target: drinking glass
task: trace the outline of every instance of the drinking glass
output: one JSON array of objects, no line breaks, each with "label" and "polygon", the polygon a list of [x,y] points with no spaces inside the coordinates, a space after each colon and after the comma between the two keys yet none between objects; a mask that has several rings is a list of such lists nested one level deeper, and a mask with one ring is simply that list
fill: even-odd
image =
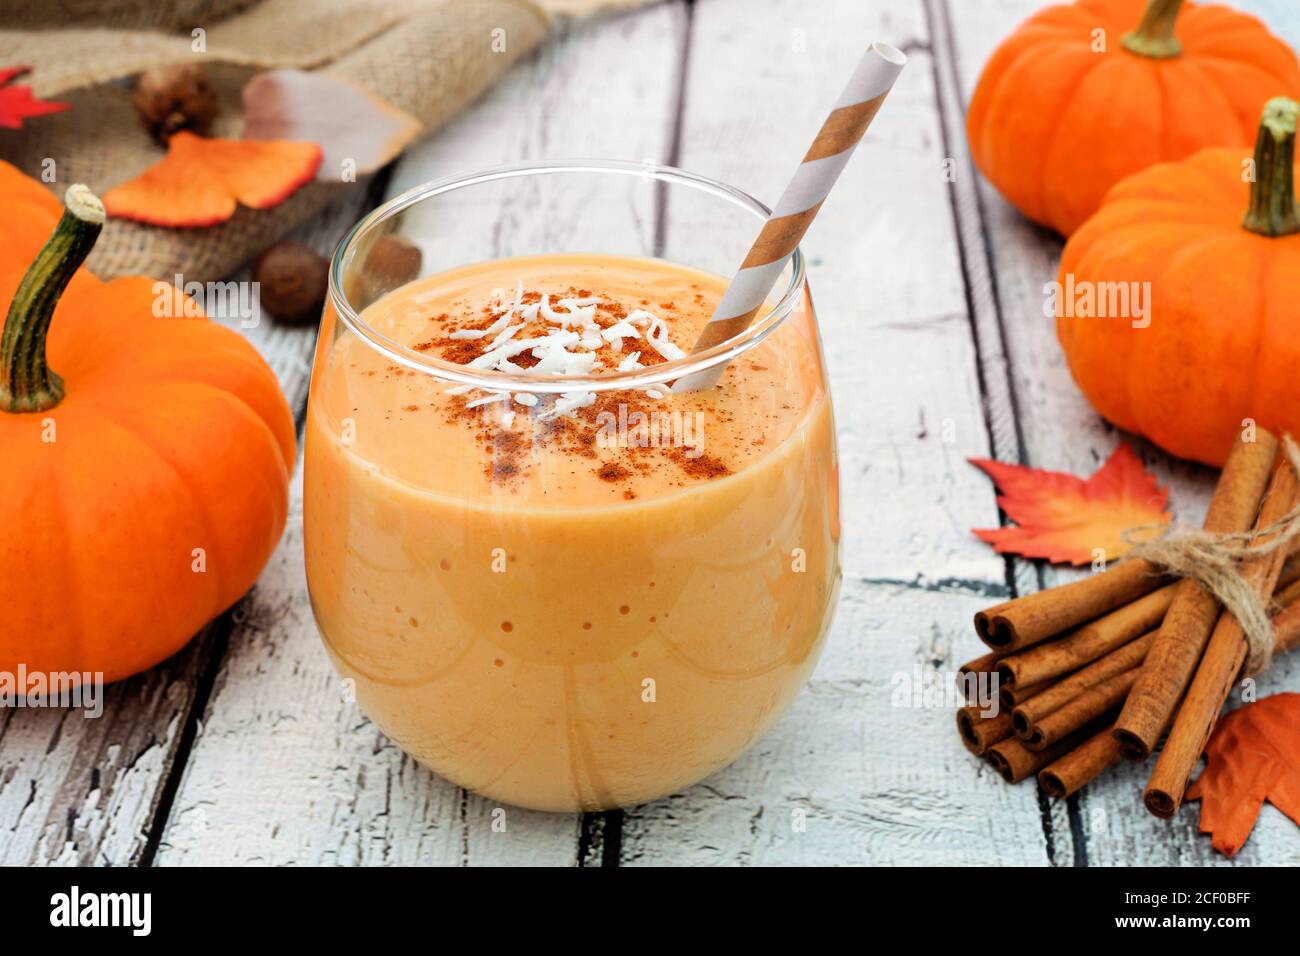
[{"label": "drinking glass", "polygon": [[[648,801],[691,785],[734,761],[764,734],[801,689],[820,655],[838,593],[840,575],[837,462],[830,399],[802,254],[796,251],[758,320],[732,340],[674,361],[608,374],[542,377],[471,368],[414,348],[372,323],[373,305],[453,269],[515,257],[557,254],[652,257],[723,277],[737,268],[770,210],[738,189],[681,170],[644,163],[575,161],[531,163],[428,183],[399,196],[360,221],[341,243],[331,262],[329,290],[314,361],[305,440],[305,547],[308,584],[319,633],[339,674],[353,681],[359,707],[408,754],[453,782],[501,802],[550,811],[600,810]],[[465,386],[539,396],[667,387],[683,375],[734,361],[741,375],[784,357],[799,372],[775,384],[763,400],[793,416],[796,425],[737,470],[655,494],[597,502],[550,501],[545,493],[573,461],[540,447],[519,480],[472,489],[448,484],[452,463],[473,458],[492,470],[496,453],[469,429],[411,412],[432,395]],[[385,369],[382,387],[362,377]],[[712,414],[734,415],[722,401]]]}]

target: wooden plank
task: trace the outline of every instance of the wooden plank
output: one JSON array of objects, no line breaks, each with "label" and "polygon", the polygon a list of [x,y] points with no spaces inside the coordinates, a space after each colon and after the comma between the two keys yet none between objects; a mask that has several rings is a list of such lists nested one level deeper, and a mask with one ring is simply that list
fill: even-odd
[{"label": "wooden plank", "polygon": [[[984,214],[970,227],[986,234],[1004,332],[1002,341],[1019,418],[1024,461],[1034,466],[1086,474],[1100,465],[1121,439],[1133,441],[1146,462],[1170,488],[1176,519],[1199,523],[1215,479],[1212,471],[1173,459],[1148,443],[1120,434],[1093,412],[1072,382],[1050,324],[1042,319],[1043,285],[1055,279],[1062,245],[1060,238],[1027,222],[982,179],[978,179],[979,203],[966,212]],[[1196,835],[1196,808],[1185,809],[1171,825],[1154,819],[1140,807],[1140,793],[1150,767],[1121,766],[1088,788],[1079,798],[1079,830],[1087,838],[1082,860],[1101,865],[1204,865],[1224,862],[1210,847],[1207,838]],[[983,65],[1000,40],[1044,3],[1034,0],[944,0],[952,28],[949,41],[966,103]],[[1245,864],[1295,865],[1300,851],[1294,839],[1294,826],[1274,809],[1266,808],[1252,838],[1237,860]],[[1260,14],[1293,45],[1300,41],[1300,12],[1269,0],[1242,0],[1234,5]],[[1260,681],[1260,694],[1296,686],[1300,661],[1283,662]],[[1047,587],[1073,576],[1070,572],[1047,568],[1042,579]],[[1023,580],[1028,566],[1018,561],[1017,581]]]},{"label": "wooden plank", "polygon": [[[195,705],[203,702],[205,676],[244,607],[257,602],[256,591],[173,658],[146,673],[105,689],[105,712],[99,719],[85,719],[76,712],[57,710],[5,710],[0,717],[0,864],[134,864],[150,854],[150,837],[168,778],[184,758]],[[292,407],[302,407],[315,328],[287,328],[264,315],[255,327],[242,330],[274,367]],[[367,203],[368,183],[359,183],[356,189],[332,204],[312,226],[295,236],[327,253],[343,230]],[[237,328],[238,318],[224,321]]]},{"label": "wooden plank", "polygon": [[[159,863],[573,864],[581,848],[580,817],[496,807],[417,766],[374,728],[343,693],[315,632],[304,584],[299,477],[288,532],[232,638],[158,852]],[[589,22],[563,22],[540,53],[515,68],[495,90],[430,139],[409,150],[388,185],[390,196],[424,180],[501,164],[513,159],[555,154],[667,159],[685,4],[671,4],[635,14]],[[603,202],[594,196],[583,228],[643,245],[650,239],[653,208]],[[512,230],[542,229],[572,222],[572,209],[539,216],[530,208],[503,210]],[[473,254],[473,220],[466,217],[463,254]],[[491,826],[497,811],[504,811],[505,832]],[[628,83],[609,84],[613,75],[630,78]],[[478,254],[496,254],[489,242]],[[555,241],[574,239],[570,231]]]},{"label": "wooden plank", "polygon": [[[884,38],[906,48],[912,61],[807,238],[811,279],[834,388],[840,440],[845,572],[842,599],[824,658],[792,710],[752,752],[696,788],[626,813],[621,852],[625,863],[1042,863],[1071,856],[1069,830],[1043,826],[1034,790],[983,782],[990,773],[965,753],[954,735],[952,708],[895,702],[894,691],[948,671],[981,650],[969,627],[972,611],[1004,591],[1005,565],[968,532],[998,522],[991,489],[963,459],[989,453],[971,324],[947,185],[927,26],[920,2],[863,4],[855,0],[818,4],[814,15],[799,1],[754,5],[708,2],[696,4],[682,128],[681,165],[739,186],[770,202],[779,193],[867,41]],[[690,218],[690,207],[670,207],[669,216]],[[802,812],[807,832],[791,828]]]}]

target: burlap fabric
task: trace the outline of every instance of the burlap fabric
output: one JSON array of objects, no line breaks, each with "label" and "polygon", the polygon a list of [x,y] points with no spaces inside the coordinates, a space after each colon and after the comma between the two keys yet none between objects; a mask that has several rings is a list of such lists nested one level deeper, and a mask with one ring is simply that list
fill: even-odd
[{"label": "burlap fabric", "polygon": [[[141,127],[130,101],[129,77],[151,67],[201,61],[220,94],[222,109],[214,134],[240,136],[240,89],[256,70],[285,67],[325,71],[367,88],[432,130],[466,105],[544,38],[550,15],[584,15],[604,9],[637,6],[646,0],[305,0],[0,0],[0,66],[29,65],[34,71],[26,78],[38,96],[70,102],[70,111],[30,119],[20,131],[0,130],[0,156],[38,179],[52,159],[57,191],[79,181],[100,192],[143,171],[163,154]],[[229,222],[211,228],[175,230],[111,220],[88,265],[102,277],[137,274],[204,282],[224,277],[357,184],[322,180],[309,185],[272,210],[239,209]]]}]

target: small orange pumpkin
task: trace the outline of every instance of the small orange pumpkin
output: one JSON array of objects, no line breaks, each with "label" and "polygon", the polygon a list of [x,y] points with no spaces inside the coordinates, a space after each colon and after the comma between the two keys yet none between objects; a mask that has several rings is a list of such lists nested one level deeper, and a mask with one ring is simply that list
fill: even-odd
[{"label": "small orange pumpkin", "polygon": [[[1300,213],[1295,198],[1295,136],[1300,104],[1281,97],[1266,105],[1254,155],[1235,149],[1205,150],[1180,163],[1157,165],[1116,185],[1098,213],[1079,229],[1064,247],[1056,291],[1057,332],[1074,378],[1095,409],[1118,426],[1143,435],[1178,456],[1219,466],[1247,418],[1267,428],[1300,436],[1300,395],[1295,376],[1300,366]],[[1129,301],[1128,310],[1101,303]],[[1146,300],[1140,309],[1131,307],[1139,295]]]},{"label": "small orange pumpkin", "polygon": [[967,114],[968,135],[975,164],[1009,202],[1032,220],[1069,236],[1100,204],[1107,191],[1122,178],[1156,163],[1182,159],[1203,148],[1250,145],[1261,108],[1271,96],[1300,96],[1300,71],[1295,54],[1257,19],[1221,6],[1171,0],[1081,0],[1074,4],[1048,7],[1027,20],[996,49],[981,75]]},{"label": "small orange pumpkin", "polygon": [[0,672],[99,672],[110,682],[146,669],[177,651],[209,620],[230,606],[252,585],[280,537],[286,520],[288,478],[296,457],[294,422],[271,369],[240,335],[194,314],[194,304],[169,287],[138,276],[103,282],[81,267],[103,224],[103,205],[84,187],[70,187],[67,208],[9,164],[0,163],[0,305],[6,315],[0,342],[0,563]]}]

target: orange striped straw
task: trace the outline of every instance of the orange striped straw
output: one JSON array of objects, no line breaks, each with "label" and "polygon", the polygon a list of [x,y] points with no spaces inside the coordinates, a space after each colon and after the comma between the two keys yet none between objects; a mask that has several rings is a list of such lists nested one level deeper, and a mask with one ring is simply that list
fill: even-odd
[{"label": "orange striped straw", "polygon": [[[756,317],[786,265],[825,200],[906,63],[906,55],[885,43],[871,44],[728,287],[722,299],[693,348],[695,353],[726,341],[746,329]],[[725,363],[677,380],[672,389],[677,392],[710,388],[717,383],[726,367]]]}]

